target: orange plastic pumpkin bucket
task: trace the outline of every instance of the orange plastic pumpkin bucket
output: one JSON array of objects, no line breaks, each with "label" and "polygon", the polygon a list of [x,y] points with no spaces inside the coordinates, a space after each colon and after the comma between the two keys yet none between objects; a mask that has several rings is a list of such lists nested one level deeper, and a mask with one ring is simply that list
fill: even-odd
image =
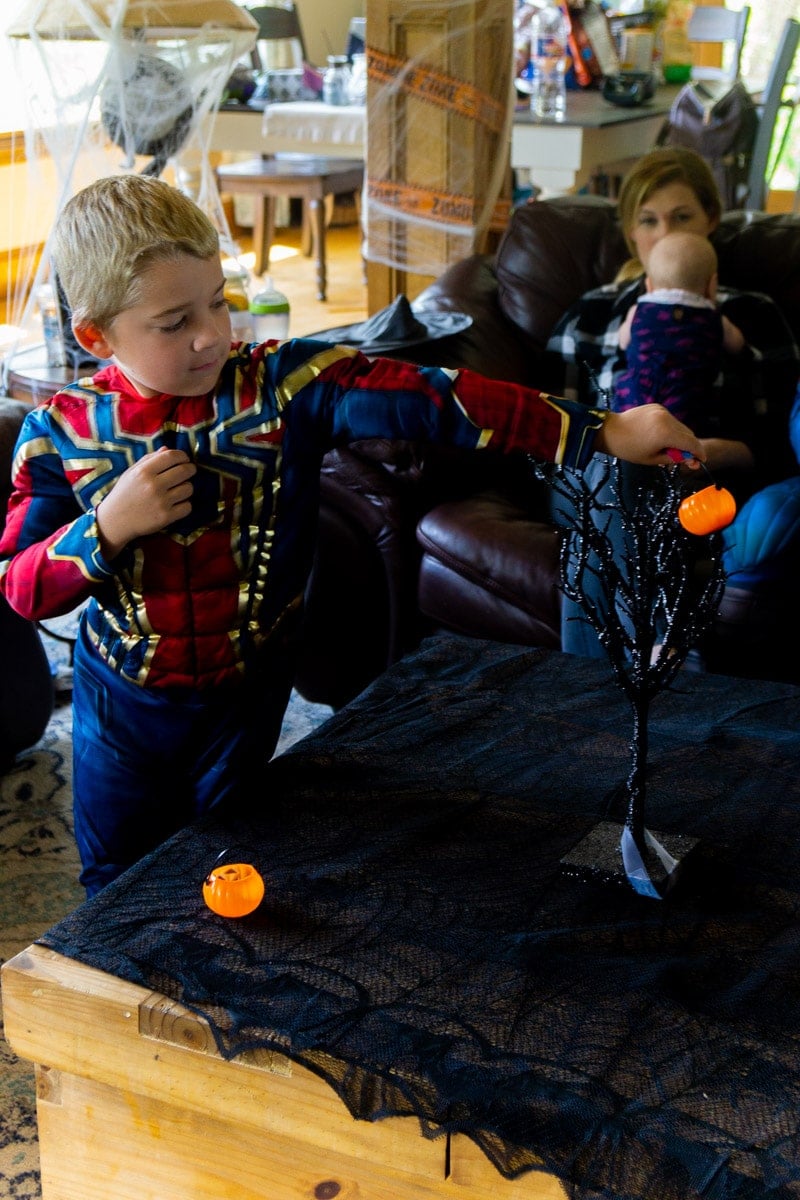
[{"label": "orange plastic pumpkin bucket", "polygon": [[261,876],[251,864],[233,863],[217,867],[212,870],[203,883],[203,897],[208,907],[217,914],[226,917],[242,917],[254,911],[263,899],[265,888],[264,882]]},{"label": "orange plastic pumpkin bucket", "polygon": [[698,536],[704,536],[720,530],[732,522],[736,514],[736,505],[733,495],[725,488],[715,484],[706,487],[684,498],[679,507],[678,516],[681,524],[689,532]]}]

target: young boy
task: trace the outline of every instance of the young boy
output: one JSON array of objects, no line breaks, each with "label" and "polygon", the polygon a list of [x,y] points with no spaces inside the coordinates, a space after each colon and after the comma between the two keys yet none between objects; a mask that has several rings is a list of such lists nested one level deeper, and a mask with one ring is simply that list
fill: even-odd
[{"label": "young boy", "polygon": [[103,178],[76,195],[65,207],[54,230],[53,259],[72,311],[75,337],[86,350],[113,364],[65,389],[28,415],[18,441],[8,521],[0,545],[0,588],[15,609],[31,620],[67,612],[88,598],[74,655],[74,815],[84,886],[90,896],[183,825],[236,791],[256,787],[276,742],[292,683],[294,634],[314,548],[320,460],[331,444],[376,437],[438,441],[476,449],[491,446],[581,467],[596,449],[644,463],[667,465],[669,446],[703,457],[698,440],[660,406],[607,415],[518,386],[491,382],[471,372],[416,367],[309,340],[259,345],[232,344],[217,234],[211,222],[189,199],[162,181],[134,175]]},{"label": "young boy", "polygon": [[745,344],[742,334],[716,307],[717,279],[717,256],[709,240],[695,233],[677,232],[665,235],[651,250],[645,284],[647,290],[629,310],[619,332],[619,347],[626,351],[627,367],[617,381],[613,407],[618,412],[647,403],[661,403],[699,434],[706,429],[709,393],[720,371],[722,348],[737,354]]}]

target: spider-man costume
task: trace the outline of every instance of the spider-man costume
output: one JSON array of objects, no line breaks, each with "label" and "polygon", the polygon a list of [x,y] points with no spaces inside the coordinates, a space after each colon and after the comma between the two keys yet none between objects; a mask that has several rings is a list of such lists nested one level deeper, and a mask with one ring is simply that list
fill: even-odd
[{"label": "spider-man costume", "polygon": [[[490,381],[470,372],[416,367],[306,340],[233,348],[214,392],[201,397],[140,397],[115,365],[71,386],[27,415],[15,452],[13,496],[0,546],[0,588],[14,608],[29,619],[58,615],[88,599],[75,656],[74,727],[76,829],[88,891],[94,891],[178,827],[234,790],[268,759],[275,745],[291,684],[293,633],[314,551],[321,456],[334,444],[379,437],[527,451],[538,458],[580,467],[586,463],[603,414],[514,385]],[[112,563],[103,560],[95,510],[126,467],[161,446],[183,448],[196,464],[191,515],[166,530],[132,542]]]}]

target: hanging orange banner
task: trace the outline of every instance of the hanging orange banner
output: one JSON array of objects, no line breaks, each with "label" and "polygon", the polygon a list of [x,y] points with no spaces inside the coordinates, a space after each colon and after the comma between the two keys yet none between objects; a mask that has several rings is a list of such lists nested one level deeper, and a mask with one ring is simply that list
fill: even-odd
[{"label": "hanging orange banner", "polygon": [[411,184],[371,179],[367,180],[367,199],[388,206],[394,214],[400,213],[419,218],[428,218],[437,222],[469,226],[475,224],[478,202],[472,197],[425,188]]},{"label": "hanging orange banner", "polygon": [[469,84],[428,67],[410,65],[409,61],[369,47],[367,53],[369,78],[385,84],[392,84],[407,94],[427,101],[437,106],[478,122],[494,133],[501,133],[505,125],[505,108],[486,93]]}]

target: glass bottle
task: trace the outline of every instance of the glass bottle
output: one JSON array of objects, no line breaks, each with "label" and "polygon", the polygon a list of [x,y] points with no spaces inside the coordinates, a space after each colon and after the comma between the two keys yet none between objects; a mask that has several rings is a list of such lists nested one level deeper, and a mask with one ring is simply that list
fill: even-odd
[{"label": "glass bottle", "polygon": [[230,314],[232,337],[234,341],[248,342],[253,340],[253,327],[249,307],[249,276],[246,270],[238,264],[231,265],[225,264],[223,268],[224,280],[224,297]]},{"label": "glass bottle", "polygon": [[329,105],[342,106],[350,103],[350,86],[351,74],[349,61],[346,55],[329,55],[327,59],[328,64],[323,77],[323,101]]}]

